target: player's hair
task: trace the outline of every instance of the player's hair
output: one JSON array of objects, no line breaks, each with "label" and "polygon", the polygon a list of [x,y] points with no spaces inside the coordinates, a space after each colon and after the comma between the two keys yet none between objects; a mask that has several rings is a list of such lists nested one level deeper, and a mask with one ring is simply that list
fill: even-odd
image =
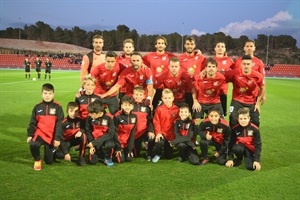
[{"label": "player's hair", "polygon": [[134,105],[134,101],[132,97],[130,96],[124,95],[126,96],[123,96],[121,100],[121,104],[128,103],[132,105]]},{"label": "player's hair", "polygon": [[249,108],[245,107],[241,108],[239,108],[237,112],[238,116],[242,114],[249,115],[250,115],[250,111]]},{"label": "player's hair", "polygon": [[103,112],[104,114],[105,109],[103,104],[100,100],[96,99],[96,100],[90,103],[87,108],[88,113],[98,113]]},{"label": "player's hair", "polygon": [[133,91],[135,91],[143,93],[145,92],[145,89],[141,86],[136,86]]},{"label": "player's hair", "polygon": [[74,102],[72,101],[68,103],[67,106],[66,111],[68,112],[69,109],[79,108],[79,106],[77,102]]},{"label": "player's hair", "polygon": [[177,57],[173,57],[169,59],[171,60],[168,62],[179,62],[179,58]]},{"label": "player's hair", "polygon": [[226,43],[223,41],[216,41],[215,44],[216,47],[218,45],[216,44],[223,43],[226,48]]},{"label": "player's hair", "polygon": [[216,65],[217,68],[218,64],[216,60],[212,57],[208,57],[210,58],[207,58],[206,63],[206,68],[209,62],[210,63]]},{"label": "player's hair", "polygon": [[189,113],[190,111],[190,109],[189,104],[188,104],[184,102],[184,103],[181,104],[179,108],[180,109],[188,109]]},{"label": "player's hair", "polygon": [[113,51],[107,51],[106,56],[105,55],[106,59],[108,57],[112,57],[116,58],[117,56],[117,54]]},{"label": "player's hair", "polygon": [[162,36],[158,36],[156,39],[155,45],[156,43],[157,45],[157,41],[160,39],[162,39],[164,41],[165,45],[169,44],[167,43],[167,39],[166,38]]},{"label": "player's hair", "polygon": [[90,80],[95,84],[96,84],[96,80],[93,76],[89,75],[85,76],[85,78],[83,80],[83,85],[85,85],[88,80]]},{"label": "player's hair", "polygon": [[242,55],[242,60],[251,60],[252,62],[252,59],[250,55],[244,55],[243,57]]},{"label": "player's hair", "polygon": [[208,115],[212,112],[217,112],[220,116],[221,114],[221,112],[219,108],[215,106],[214,106],[208,110],[207,115]]},{"label": "player's hair", "polygon": [[187,36],[185,39],[185,43],[186,41],[193,42],[195,43],[195,39],[191,36]]},{"label": "player's hair", "polygon": [[173,96],[173,91],[171,89],[167,88],[165,88],[164,90],[163,88],[162,95],[163,96],[165,94],[172,94]]},{"label": "player's hair", "polygon": [[42,93],[45,89],[45,91],[53,91],[54,93],[54,86],[53,85],[49,83],[46,83],[42,85]]},{"label": "player's hair", "polygon": [[100,39],[104,40],[103,36],[98,34],[96,34],[95,36],[94,34],[92,41],[94,42],[95,39]]},{"label": "player's hair", "polygon": [[125,39],[123,42],[123,46],[127,43],[131,43],[134,47],[134,41],[131,39]]}]

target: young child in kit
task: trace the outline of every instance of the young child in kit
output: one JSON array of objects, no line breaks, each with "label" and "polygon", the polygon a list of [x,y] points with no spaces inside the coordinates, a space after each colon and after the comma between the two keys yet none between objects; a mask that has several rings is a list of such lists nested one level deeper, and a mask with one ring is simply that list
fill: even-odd
[{"label": "young child in kit", "polygon": [[200,164],[199,157],[196,150],[196,146],[193,140],[194,130],[194,123],[190,118],[191,113],[190,112],[188,103],[184,103],[180,106],[179,111],[179,117],[181,118],[176,120],[174,126],[175,139],[169,142],[171,146],[176,146],[179,152],[179,154],[178,161],[181,162],[187,160],[192,164],[194,165],[198,165]]},{"label": "young child in kit", "polygon": [[218,107],[212,107],[212,108],[208,110],[208,116],[201,122],[199,126],[200,144],[200,148],[203,159],[201,162],[201,165],[207,164],[209,162],[208,155],[208,148],[211,144],[212,145],[216,148],[214,155],[218,164],[223,165],[226,163],[227,152],[228,146],[230,140],[231,130],[227,121],[221,117],[221,112]]},{"label": "young child in kit", "polygon": [[63,109],[60,104],[53,100],[54,96],[54,86],[48,83],[44,83],[42,87],[42,97],[43,101],[34,106],[31,116],[29,125],[27,129],[27,136],[28,134],[27,142],[30,146],[30,150],[31,154],[34,159],[34,170],[38,171],[42,169],[42,161],[40,155],[40,147],[44,144],[44,160],[46,164],[52,164],[54,161],[55,149],[59,146],[62,139],[62,121],[64,117]]},{"label": "young child in kit", "polygon": [[[244,158],[245,164],[246,169],[259,171],[261,168],[260,160],[262,145],[259,128],[257,126],[250,122],[250,112],[249,108],[245,107],[238,110],[237,119],[239,124],[235,125],[232,129],[232,133],[228,153],[228,160],[226,163],[227,167],[239,166]],[[234,155],[237,156],[235,160],[233,159]]]},{"label": "young child in kit", "polygon": [[86,143],[87,138],[86,137],[84,124],[85,124],[83,120],[78,117],[79,110],[79,106],[78,103],[74,102],[69,102],[67,105],[67,112],[68,116],[62,121],[63,137],[65,138],[61,141],[60,146],[60,150],[61,150],[65,160],[70,161],[71,161],[71,157],[69,151],[70,151],[70,147],[79,145],[79,155],[77,163],[80,167],[86,164],[84,157],[85,153]]},{"label": "young child in kit", "polygon": [[152,158],[152,162],[156,163],[161,159],[163,147],[164,149],[164,155],[166,159],[168,159],[172,158],[173,152],[173,147],[171,147],[169,141],[171,141],[175,139],[174,128],[174,124],[175,120],[179,117],[178,112],[179,112],[179,108],[173,103],[174,99],[174,97],[173,92],[169,89],[163,89],[162,94],[162,100],[163,104],[157,107],[154,114],[153,121],[155,137],[155,151],[156,155]]},{"label": "young child in kit", "polygon": [[[103,103],[99,100],[95,100],[89,104],[87,108],[89,115],[86,121],[86,128],[87,142],[88,140],[87,146],[89,149],[89,162],[92,164],[97,164],[99,157],[98,158],[99,152],[103,150],[104,154],[104,162],[108,167],[112,167],[114,164],[111,158],[112,156],[115,145],[113,138],[115,134],[115,128],[114,123],[111,117],[107,116]],[[104,149],[101,148],[104,147]]]},{"label": "young child in kit", "polygon": [[116,132],[115,138],[116,146],[116,153],[115,158],[118,163],[121,163],[126,161],[128,162],[133,160],[134,137],[136,132],[137,115],[133,114],[132,111],[134,107],[134,102],[132,97],[128,96],[123,96],[121,102],[121,111],[120,111],[115,114],[114,121],[115,126],[117,131]]},{"label": "young child in kit", "polygon": [[142,144],[142,142],[145,142],[147,151],[146,155],[147,161],[151,161],[152,157],[152,153],[154,146],[154,139],[155,137],[153,128],[152,115],[151,108],[144,103],[145,95],[145,90],[142,86],[138,86],[136,87],[135,87],[133,92],[134,106],[132,113],[137,115],[138,118],[136,126],[136,131],[134,143],[134,153],[135,157],[139,157],[140,155],[141,148]]}]

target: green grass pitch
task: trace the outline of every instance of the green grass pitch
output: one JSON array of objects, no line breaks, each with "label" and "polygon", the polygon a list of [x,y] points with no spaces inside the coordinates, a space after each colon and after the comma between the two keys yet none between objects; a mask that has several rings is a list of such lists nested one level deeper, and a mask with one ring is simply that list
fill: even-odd
[{"label": "green grass pitch", "polygon": [[[208,164],[204,166],[194,166],[186,162],[179,163],[176,156],[171,160],[162,160],[157,163],[151,163],[142,158],[136,158],[132,163],[116,164],[111,169],[101,163],[79,167],[72,163],[60,160],[52,165],[43,165],[42,171],[33,171],[33,160],[30,154],[29,147],[26,141],[27,136],[26,131],[33,106],[41,100],[41,85],[49,81],[42,80],[38,81],[25,80],[24,70],[1,70],[0,71],[0,128],[0,168],[1,172],[0,179],[0,199],[135,199],[247,199],[299,199],[300,193],[300,116],[300,79],[279,79],[267,78],[267,103],[262,106],[261,121],[261,131],[263,147],[261,160],[262,170],[258,172],[245,170],[244,165],[231,169],[215,164]],[[61,103],[65,110],[68,101],[74,100],[74,96],[79,87],[79,71],[53,71],[51,82],[55,88],[55,100]],[[77,158],[77,152],[71,151],[72,158]],[[36,73],[32,70],[31,77],[36,77]]]}]

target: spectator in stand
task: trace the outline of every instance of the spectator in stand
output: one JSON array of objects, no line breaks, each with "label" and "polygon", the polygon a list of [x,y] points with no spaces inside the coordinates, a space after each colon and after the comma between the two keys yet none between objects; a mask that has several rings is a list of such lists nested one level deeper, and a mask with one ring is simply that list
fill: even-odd
[{"label": "spectator in stand", "polygon": [[[123,42],[123,53],[122,53],[117,57],[117,61],[120,65],[120,72],[121,72],[125,69],[129,67],[130,67],[131,63],[130,62],[130,57],[134,50],[134,41],[131,39],[125,39]],[[126,87],[121,87],[119,93],[119,99],[122,99],[126,92]]]},{"label": "spectator in stand", "polygon": [[[245,55],[249,55],[251,57],[252,61],[252,69],[259,72],[262,76],[264,79],[265,77],[265,70],[264,66],[265,66],[263,62],[258,58],[254,56],[254,53],[256,49],[255,42],[254,40],[248,40],[245,42],[244,49]],[[236,59],[234,66],[234,68],[239,68],[241,67],[242,59],[243,61],[242,57],[240,57]],[[264,93],[261,99],[261,103],[262,105],[265,103],[266,99],[266,88],[264,89]],[[265,84],[264,87],[266,87],[267,86]]]},{"label": "spectator in stand", "polygon": [[[118,79],[118,77],[120,70],[119,63],[115,61],[117,56],[116,53],[112,51],[108,51],[106,54],[105,59],[105,63],[99,65],[95,67],[94,68],[91,72],[91,76],[95,78],[96,80],[96,87],[94,93],[97,95],[102,95],[109,91],[111,87],[115,85]],[[115,92],[110,95],[102,98],[102,103],[106,104],[108,107],[111,114],[115,114],[118,110],[119,105],[119,101],[117,92]]]},{"label": "spectator in stand", "polygon": [[103,63],[105,63],[105,54],[102,53],[102,49],[104,45],[104,38],[100,35],[94,35],[92,43],[93,47],[93,51],[89,52],[88,54],[84,55],[82,60],[80,76],[81,78],[81,83],[82,83],[85,77],[91,72],[94,67],[99,65]]},{"label": "spectator in stand", "polygon": [[156,50],[155,52],[151,52],[143,56],[143,60],[144,64],[148,66],[152,71],[153,77],[153,84],[155,91],[155,92],[152,103],[154,111],[155,109],[158,105],[160,100],[162,89],[163,89],[161,84],[160,86],[157,80],[160,76],[161,76],[163,72],[168,71],[169,60],[171,57],[175,57],[177,56],[173,54],[165,51],[167,44],[167,40],[164,36],[160,36],[156,38],[155,46]]},{"label": "spectator in stand", "polygon": [[25,79],[30,79],[30,76],[31,64],[28,58],[29,57],[25,57],[24,65],[25,69]]},{"label": "spectator in stand", "polygon": [[[230,70],[233,69],[234,65],[234,60],[233,62],[232,58],[228,57],[226,53],[226,46],[224,42],[217,42],[214,49],[215,51],[215,55],[213,58],[217,61],[218,65],[218,72],[225,74],[225,72]],[[224,115],[225,116],[227,116],[227,99],[228,87],[228,83],[224,83],[221,89],[220,94],[220,99]]]},{"label": "spectator in stand", "polygon": [[[206,60],[206,58],[202,55],[200,50],[196,49],[196,45],[195,40],[192,36],[189,36],[185,38],[184,48],[185,46],[185,52],[179,56],[180,63],[181,69],[182,70],[186,72],[190,78],[190,82],[194,82],[194,77],[195,75],[200,73],[201,70],[205,68]],[[186,90],[185,101],[189,104],[190,108],[191,111],[192,109],[193,101],[191,88],[186,88]]]},{"label": "spectator in stand", "polygon": [[[260,160],[262,145],[259,128],[250,122],[249,108],[240,108],[237,115],[239,123],[232,128],[232,133],[228,151],[228,160],[225,165],[228,167],[239,166],[245,157],[245,165],[246,169],[259,171],[261,168]],[[234,154],[236,155],[236,159],[234,161]]]},{"label": "spectator in stand", "polygon": [[34,61],[36,70],[38,76],[38,80],[40,80],[41,72],[42,61],[41,61],[39,57],[41,56],[37,55],[35,62]]},{"label": "spectator in stand", "polygon": [[50,58],[46,58],[45,67],[45,76],[44,80],[48,79],[47,78],[47,74],[49,78],[49,82],[51,78],[51,74],[52,62],[48,59]]},{"label": "spectator in stand", "polygon": [[225,72],[226,82],[232,82],[233,86],[232,99],[230,107],[230,112],[231,112],[229,120],[231,129],[238,123],[238,110],[241,108],[246,107],[250,109],[250,115],[252,123],[259,127],[260,121],[259,123],[260,113],[260,105],[262,101],[263,96],[265,93],[264,80],[261,74],[252,68],[253,64],[252,59],[250,55],[244,55],[242,58],[241,67]]},{"label": "spectator in stand", "polygon": [[118,91],[121,87],[126,87],[126,95],[128,96],[132,96],[134,88],[138,86],[142,86],[145,90],[145,96],[148,96],[147,97],[144,102],[147,106],[151,105],[154,91],[153,87],[152,74],[151,70],[143,65],[141,55],[137,52],[133,52],[130,57],[131,67],[127,68],[126,69],[122,71],[117,82],[114,86],[110,88],[110,90],[105,93],[100,95],[101,98],[104,98],[113,94]]}]

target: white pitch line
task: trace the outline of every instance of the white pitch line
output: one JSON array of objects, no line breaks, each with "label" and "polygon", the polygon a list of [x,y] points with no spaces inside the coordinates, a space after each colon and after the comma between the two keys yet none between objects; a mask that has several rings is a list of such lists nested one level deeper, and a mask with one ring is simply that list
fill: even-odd
[{"label": "white pitch line", "polygon": [[[12,82],[4,83],[0,83],[0,85],[8,85],[22,83],[29,83],[30,80],[25,80],[23,81]],[[78,77],[78,81],[79,80],[79,76],[66,76],[68,77],[53,78],[51,79],[53,80],[64,79],[68,79],[76,77]],[[33,82],[39,82],[44,80],[37,80]]]}]

